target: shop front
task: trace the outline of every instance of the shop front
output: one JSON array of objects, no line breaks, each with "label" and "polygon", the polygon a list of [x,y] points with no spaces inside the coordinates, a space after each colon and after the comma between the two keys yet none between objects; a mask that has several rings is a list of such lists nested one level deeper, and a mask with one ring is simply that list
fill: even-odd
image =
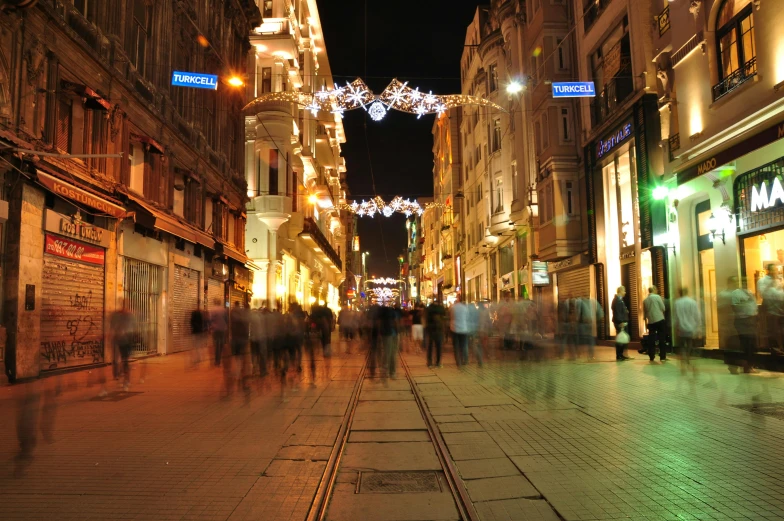
[{"label": "shop front", "polygon": [[104,363],[107,359],[104,337],[105,328],[106,262],[106,252],[111,243],[113,234],[108,228],[84,222],[78,209],[71,217],[48,209],[44,213],[44,248],[41,293],[40,335],[41,357],[41,372]]},{"label": "shop front", "polygon": [[[614,126],[586,149],[586,155],[589,202],[590,259],[597,265],[595,276],[597,283],[595,298],[605,309],[620,285],[626,288],[626,303],[630,313],[628,330],[632,339],[637,341],[644,333],[645,326],[642,315],[642,302],[653,280],[643,281],[642,273],[652,272],[649,253],[642,254],[652,246],[653,220],[649,180],[653,179],[655,169],[652,159],[659,156],[650,152],[658,149],[659,124],[655,98],[644,96],[630,111],[617,119]],[[617,334],[611,321],[607,320],[608,330],[599,332],[600,337]],[[590,278],[590,269],[585,269],[578,273],[584,279]]]},{"label": "shop front", "polygon": [[[739,347],[730,295],[736,287],[746,288],[755,295],[758,304],[762,304],[762,295],[758,294],[758,283],[771,265],[780,274],[784,265],[784,159],[784,123],[779,122],[761,130],[726,148],[699,157],[676,172],[668,193],[669,230],[657,238],[657,243],[669,255],[671,293],[682,287],[698,300],[704,317],[704,348],[709,349],[731,349]],[[767,332],[765,310],[759,307],[758,344],[762,350],[771,346]]]}]

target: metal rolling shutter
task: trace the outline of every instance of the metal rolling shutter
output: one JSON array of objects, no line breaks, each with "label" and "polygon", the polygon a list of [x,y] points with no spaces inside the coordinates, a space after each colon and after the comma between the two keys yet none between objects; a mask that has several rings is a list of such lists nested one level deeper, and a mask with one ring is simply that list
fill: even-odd
[{"label": "metal rolling shutter", "polygon": [[557,273],[558,296],[559,300],[581,297],[590,297],[590,271],[588,267],[578,269],[565,272]]},{"label": "metal rolling shutter", "polygon": [[216,307],[223,307],[225,294],[224,293],[224,283],[218,280],[213,279],[209,279],[207,285],[207,298],[206,309],[210,310]]},{"label": "metal rolling shutter", "polygon": [[231,288],[230,293],[230,305],[232,308],[235,307],[235,303],[238,302],[240,307],[245,307],[245,293],[241,291]]},{"label": "metal rolling shutter", "polygon": [[104,266],[85,264],[44,253],[40,334],[41,344],[41,370],[57,369],[104,362],[105,357],[104,342]]},{"label": "metal rolling shutter", "polygon": [[178,352],[192,349],[195,345],[191,325],[191,316],[193,311],[199,309],[199,301],[200,271],[174,264],[174,285],[172,289],[171,312],[172,334],[172,352]]}]

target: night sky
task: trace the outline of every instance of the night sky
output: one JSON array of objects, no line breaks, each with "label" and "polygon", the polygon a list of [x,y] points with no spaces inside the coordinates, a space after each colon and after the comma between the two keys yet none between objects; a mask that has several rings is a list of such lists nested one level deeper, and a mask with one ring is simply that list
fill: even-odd
[{"label": "night sky", "polygon": [[[409,82],[409,86],[438,94],[456,94],[460,92],[460,63],[466,31],[480,2],[467,0],[421,0],[413,4],[367,0],[318,0],[319,12],[331,69],[335,81],[341,85],[358,77],[364,79],[374,93],[380,94],[393,78]],[[369,199],[374,195],[373,182],[375,177],[375,192],[387,201],[396,195],[413,198],[432,196],[432,129],[434,115],[420,118],[391,110],[381,123],[372,121],[364,111],[356,110],[345,113],[344,122],[347,142],[343,146],[343,155],[346,159],[348,184],[352,199]],[[406,248],[405,219],[401,213],[389,218],[379,216],[359,219],[359,232],[362,251],[370,251],[368,273],[380,277],[398,275],[397,256]],[[367,63],[365,67],[365,7],[367,3]]]}]

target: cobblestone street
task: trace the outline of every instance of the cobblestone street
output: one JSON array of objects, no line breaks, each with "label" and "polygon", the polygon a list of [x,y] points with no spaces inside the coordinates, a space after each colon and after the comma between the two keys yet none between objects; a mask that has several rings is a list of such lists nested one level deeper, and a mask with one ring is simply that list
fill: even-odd
[{"label": "cobblestone street", "polygon": [[[781,494],[784,454],[784,381],[779,374],[732,375],[721,362],[700,360],[699,372],[682,374],[677,360],[652,364],[644,357],[617,364],[610,349],[599,348],[597,362],[542,361],[538,362],[498,361],[456,369],[448,353],[444,369],[428,370],[420,353],[403,355],[413,381],[435,421],[481,520],[607,520],[611,519],[656,520],[784,519],[784,499]],[[186,357],[173,356],[137,362],[130,394],[111,387],[109,397],[97,400],[98,386],[84,387],[93,374],[78,373],[0,389],[4,421],[1,430],[0,515],[1,519],[124,519],[305,520],[365,359],[359,355],[334,357],[328,370],[319,359],[314,384],[307,365],[283,404],[277,384],[255,384],[250,395],[223,396],[223,371],[205,365],[185,371]],[[382,414],[377,390],[402,396],[408,384],[401,375],[395,383],[366,382],[349,440],[360,442],[377,430],[400,431],[395,440],[427,441],[427,432],[417,436],[416,409],[405,406],[406,413]],[[50,440],[40,435],[30,465],[17,465],[17,407],[31,396],[40,397],[41,431],[46,433],[47,419],[53,419]],[[359,444],[346,452],[346,465],[361,468],[367,448],[384,444]],[[48,400],[55,383],[62,385],[54,408]],[[389,457],[416,461],[415,455],[391,453]],[[398,519],[421,519],[414,512]],[[337,505],[330,519],[339,519]]]}]

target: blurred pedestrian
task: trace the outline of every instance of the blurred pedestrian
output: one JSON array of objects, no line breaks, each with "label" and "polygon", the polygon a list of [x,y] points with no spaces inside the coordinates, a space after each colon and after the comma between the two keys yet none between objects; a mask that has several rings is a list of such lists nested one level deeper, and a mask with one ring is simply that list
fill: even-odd
[{"label": "blurred pedestrian", "polygon": [[210,311],[210,328],[213,336],[214,352],[214,366],[220,366],[222,356],[226,341],[226,337],[228,326],[228,319],[226,307],[222,306],[220,301],[216,301],[213,307]]},{"label": "blurred pedestrian", "polygon": [[595,360],[595,335],[596,323],[604,319],[604,313],[601,307],[596,300],[588,297],[582,297],[577,299],[576,304],[578,331],[580,341],[580,345],[587,345],[588,360]]},{"label": "blurred pedestrian", "polygon": [[380,309],[379,314],[380,319],[379,330],[381,337],[384,365],[387,376],[395,379],[399,346],[398,330],[400,317],[396,308],[385,306]]},{"label": "blurred pedestrian", "polygon": [[[468,315],[468,326],[467,341],[468,347],[473,347],[474,355],[480,368],[483,367],[483,355],[481,343],[478,337],[480,317],[480,313],[479,310],[475,304],[466,304]],[[466,355],[466,364],[468,359]]]},{"label": "blurred pedestrian", "polygon": [[[702,319],[697,302],[688,295],[688,289],[682,286],[679,290],[679,297],[674,303],[673,307],[675,322],[675,328],[678,338],[681,350],[681,368],[682,372],[686,371],[687,367],[691,365],[691,356],[695,338],[698,338],[702,331]],[[693,365],[691,370],[697,370]]]},{"label": "blurred pedestrian", "polygon": [[[128,392],[130,384],[130,367],[129,360],[132,348],[137,334],[135,317],[128,308],[123,298],[120,303],[120,309],[111,314],[110,321],[110,330],[112,335],[113,343],[120,354],[121,360],[121,372],[123,379],[123,390]],[[102,388],[101,394],[106,395],[106,390]]]},{"label": "blurred pedestrian", "polygon": [[422,308],[420,304],[416,304],[414,308],[411,312],[411,336],[413,343],[416,347],[417,351],[421,351],[424,347],[423,343],[424,339],[423,312]]},{"label": "blurred pedestrian", "polygon": [[264,315],[261,309],[257,309],[249,312],[249,323],[250,341],[252,361],[252,374],[258,373],[261,377],[266,374],[266,348],[264,336]]},{"label": "blurred pedestrian", "polygon": [[784,354],[782,350],[782,335],[784,335],[784,292],[781,281],[779,278],[779,269],[777,265],[771,263],[767,265],[767,274],[757,282],[757,294],[762,300],[762,304],[760,308],[760,315],[764,317],[768,342],[768,347],[773,354],[780,355]]},{"label": "blurred pedestrian", "polygon": [[745,279],[742,287],[737,287],[732,293],[732,308],[735,315],[734,321],[740,344],[745,359],[742,363],[745,373],[755,372],[753,365],[758,346],[757,342],[758,312],[756,299],[753,293],[745,287]]},{"label": "blurred pedestrian", "polygon": [[453,338],[453,343],[456,365],[460,367],[468,364],[468,346],[469,320],[469,314],[467,306],[463,302],[459,295],[450,309],[450,327]]},{"label": "blurred pedestrian", "polygon": [[[626,330],[629,319],[629,311],[624,300],[626,294],[626,290],[624,286],[618,286],[616,294],[611,305],[612,315],[612,321],[616,331],[616,360],[621,361],[630,359],[624,354],[624,350],[628,347],[629,336]],[[619,335],[621,342],[619,342]]]},{"label": "blurred pedestrian", "polygon": [[[429,305],[426,309],[426,319],[427,349],[427,363],[428,367],[436,366],[442,368],[442,353],[444,337],[444,324],[446,317],[446,311],[441,302],[436,300]],[[433,355],[435,347],[435,359]]]},{"label": "blurred pedestrian", "polygon": [[649,294],[643,302],[644,318],[646,322],[649,334],[648,345],[648,353],[650,361],[654,361],[657,345],[659,348],[660,361],[666,361],[665,324],[665,306],[663,300],[659,295],[655,286],[649,287]]}]

